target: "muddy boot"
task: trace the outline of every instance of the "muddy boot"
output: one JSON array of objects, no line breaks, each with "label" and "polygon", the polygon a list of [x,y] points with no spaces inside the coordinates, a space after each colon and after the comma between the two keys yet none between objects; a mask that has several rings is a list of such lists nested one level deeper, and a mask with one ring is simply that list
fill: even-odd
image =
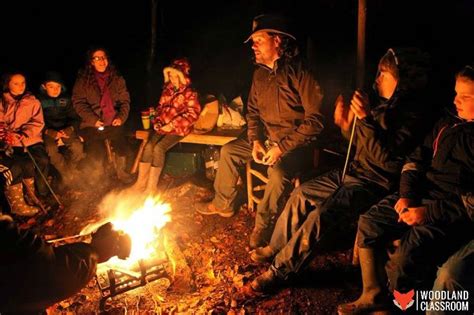
[{"label": "muddy boot", "polygon": [[260,229],[254,228],[251,233],[249,243],[250,249],[254,249],[267,246],[270,240],[272,234],[271,230],[267,228],[265,229]]},{"label": "muddy boot", "polygon": [[117,164],[116,162],[117,167],[116,172],[117,177],[121,182],[125,184],[129,184],[133,182],[134,178],[131,174],[125,171],[126,163],[126,157],[124,156],[118,156],[116,159]]},{"label": "muddy boot", "polygon": [[389,310],[390,305],[388,295],[385,287],[386,279],[386,275],[383,267],[383,263],[379,253],[376,253],[375,249],[365,248],[359,248],[359,253],[363,287],[362,295],[355,301],[338,306],[338,314],[368,314],[372,312]]},{"label": "muddy boot", "polygon": [[271,268],[266,271],[257,277],[250,283],[250,287],[256,292],[263,293],[267,293],[278,290],[284,283],[284,280],[278,276],[272,268]]},{"label": "muddy boot", "polygon": [[131,191],[139,192],[140,193],[144,192],[147,186],[149,175],[150,173],[151,163],[140,162],[139,164],[138,171],[138,176],[137,181],[128,189]]},{"label": "muddy boot", "polygon": [[25,201],[23,194],[23,187],[22,183],[17,183],[19,184],[11,185],[5,188],[5,196],[9,204],[11,209],[11,213],[16,215],[23,216],[34,216],[41,210],[36,207],[28,205]]},{"label": "muddy boot", "polygon": [[38,207],[45,212],[46,212],[51,209],[51,205],[47,205],[38,198],[36,193],[35,184],[34,178],[26,178],[22,181],[25,194],[25,200],[27,204]]},{"label": "muddy boot", "polygon": [[162,169],[161,167],[151,167],[149,173],[149,175],[147,185],[145,191],[146,195],[153,195],[157,193],[157,186]]}]

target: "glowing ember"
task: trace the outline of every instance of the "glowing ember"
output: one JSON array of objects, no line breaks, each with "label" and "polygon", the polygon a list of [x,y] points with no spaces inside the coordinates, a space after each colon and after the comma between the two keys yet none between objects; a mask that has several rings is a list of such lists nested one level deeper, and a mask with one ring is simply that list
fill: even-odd
[{"label": "glowing ember", "polygon": [[119,203],[116,207],[116,211],[108,220],[113,223],[114,229],[121,230],[130,235],[132,242],[132,247],[130,257],[126,260],[121,260],[115,257],[103,264],[108,268],[124,268],[128,269],[140,259],[146,260],[157,256],[160,252],[164,254],[164,248],[160,248],[160,242],[158,242],[160,235],[160,231],[167,223],[171,221],[171,217],[169,213],[171,210],[170,205],[162,203],[159,198],[149,196],[145,201],[143,207],[133,210],[131,210],[127,202]]}]

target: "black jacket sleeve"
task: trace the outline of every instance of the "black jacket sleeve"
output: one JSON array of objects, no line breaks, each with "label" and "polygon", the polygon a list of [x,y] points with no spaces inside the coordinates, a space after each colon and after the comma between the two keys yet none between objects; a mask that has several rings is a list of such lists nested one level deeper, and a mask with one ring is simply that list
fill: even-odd
[{"label": "black jacket sleeve", "polygon": [[382,168],[390,168],[387,164],[397,160],[402,160],[414,147],[418,137],[416,136],[418,132],[420,117],[418,112],[404,110],[408,107],[406,106],[399,108],[387,109],[383,119],[379,122],[374,119],[370,115],[363,119],[357,121],[356,130],[356,134],[357,144],[363,146],[369,159]]}]

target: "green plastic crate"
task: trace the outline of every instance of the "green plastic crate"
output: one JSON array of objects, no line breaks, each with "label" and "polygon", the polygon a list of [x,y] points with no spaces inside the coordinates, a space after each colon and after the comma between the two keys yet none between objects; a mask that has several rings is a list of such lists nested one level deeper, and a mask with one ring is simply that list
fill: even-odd
[{"label": "green plastic crate", "polygon": [[167,152],[166,157],[165,166],[163,171],[164,173],[174,177],[181,177],[190,176],[195,174],[199,172],[204,172],[204,164],[202,156],[202,151],[203,147],[199,145],[185,144],[179,144]]}]

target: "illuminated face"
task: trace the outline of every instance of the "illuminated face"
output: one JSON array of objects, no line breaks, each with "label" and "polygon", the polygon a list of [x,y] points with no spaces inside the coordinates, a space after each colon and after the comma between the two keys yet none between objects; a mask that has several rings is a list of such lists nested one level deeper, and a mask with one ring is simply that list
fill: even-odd
[{"label": "illuminated face", "polygon": [[16,74],[11,77],[11,78],[8,84],[8,88],[10,93],[15,96],[20,95],[24,93],[26,88],[26,81],[24,76],[20,74]]},{"label": "illuminated face", "polygon": [[46,82],[48,83],[43,84],[43,88],[44,88],[48,96],[52,98],[55,98],[59,96],[61,92],[62,85],[58,83],[53,81]]},{"label": "illuminated face", "polygon": [[105,52],[101,50],[98,50],[93,53],[91,60],[91,64],[97,72],[105,72],[108,66],[108,58]]},{"label": "illuminated face", "polygon": [[386,99],[390,99],[394,93],[398,83],[398,80],[394,77],[392,73],[386,70],[383,70],[379,65],[378,75],[375,81],[375,82],[379,96],[384,98]]},{"label": "illuminated face", "polygon": [[260,64],[263,64],[273,69],[274,62],[279,58],[278,50],[281,40],[278,36],[271,36],[266,32],[257,32],[251,36],[252,43],[252,49],[254,52],[255,57],[255,61]]},{"label": "illuminated face", "polygon": [[458,77],[456,81],[455,88],[456,95],[454,99],[454,103],[456,107],[457,112],[460,117],[467,120],[474,120],[474,81],[468,79],[463,77]]},{"label": "illuminated face", "polygon": [[170,81],[175,88],[179,88],[180,84],[179,75],[172,71],[168,72]]}]

